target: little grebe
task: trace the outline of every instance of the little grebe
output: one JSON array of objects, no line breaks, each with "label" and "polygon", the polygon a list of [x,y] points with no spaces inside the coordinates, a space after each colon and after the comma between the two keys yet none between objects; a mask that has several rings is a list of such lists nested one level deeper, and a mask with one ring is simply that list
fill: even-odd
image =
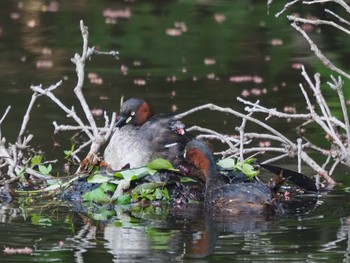
[{"label": "little grebe", "polygon": [[198,169],[202,171],[206,183],[205,196],[205,208],[223,215],[252,214],[273,214],[282,212],[280,207],[274,202],[272,190],[266,185],[260,182],[245,182],[230,184],[227,183],[223,176],[219,174],[217,167],[212,154],[207,145],[202,142],[197,140],[193,140],[187,144],[185,151],[185,156],[187,160],[195,165]]},{"label": "little grebe", "polygon": [[120,110],[119,119],[116,124],[117,129],[111,139],[104,152],[104,159],[111,170],[119,170],[123,168],[133,168],[142,166],[157,158],[164,158],[176,165],[180,162],[178,159],[179,153],[183,152],[186,144],[190,140],[184,132],[184,124],[170,115],[160,114],[155,115],[152,106],[146,101],[140,98],[131,98],[123,103]]}]

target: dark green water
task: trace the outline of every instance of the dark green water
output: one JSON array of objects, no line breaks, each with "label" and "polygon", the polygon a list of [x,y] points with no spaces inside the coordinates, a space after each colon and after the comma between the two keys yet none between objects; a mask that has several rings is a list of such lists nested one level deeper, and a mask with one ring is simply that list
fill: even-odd
[{"label": "dark green water", "polygon": [[[330,74],[313,56],[304,40],[292,30],[286,17],[275,18],[273,14],[282,7],[276,0],[268,12],[265,1],[92,1],[20,1],[6,0],[0,2],[0,117],[9,104],[12,108],[2,127],[2,135],[12,142],[16,137],[31,95],[30,85],[42,84],[46,87],[62,79],[64,83],[54,93],[68,106],[80,108],[73,92],[76,82],[75,68],[70,60],[76,52],[81,52],[80,18],[89,28],[91,44],[103,51],[117,50],[121,53],[118,61],[108,57],[94,57],[86,66],[86,73],[95,73],[104,82],[100,85],[85,79],[84,92],[91,108],[106,110],[109,114],[119,109],[119,99],[123,95],[127,98],[137,96],[149,99],[159,112],[183,111],[209,102],[243,111],[243,106],[235,98],[250,92],[249,100],[254,101],[258,99],[266,106],[281,109],[291,105],[302,111],[306,106],[297,84],[303,81],[295,64],[304,63],[310,74],[318,70],[326,79]],[[349,262],[349,250],[350,195],[342,189],[350,184],[346,169],[340,170],[334,175],[343,186],[320,198],[316,207],[307,213],[277,218],[236,218],[222,222],[208,218],[199,207],[175,208],[151,208],[128,211],[116,208],[109,212],[109,220],[100,222],[88,219],[66,207],[49,206],[42,209],[42,204],[21,208],[4,205],[0,211],[0,247],[22,248],[28,247],[34,250],[31,255],[9,255],[0,253],[0,262],[245,262]],[[40,97],[31,117],[28,131],[35,135],[32,145],[45,151],[47,159],[64,159],[63,151],[71,147],[67,134],[53,135],[53,119],[60,124],[72,123],[64,113],[46,97]],[[234,129],[241,121],[223,114],[204,111],[185,118],[186,126],[199,125],[222,132],[236,134]],[[347,40],[328,29],[322,31],[327,37],[314,33],[319,44],[338,65],[348,71],[348,49]],[[326,97],[339,113],[336,94],[325,89]],[[290,126],[271,120],[283,132],[290,132]],[[309,10],[293,10],[308,14]],[[253,90],[263,93],[253,96]],[[305,167],[304,172],[309,175],[310,169]],[[237,81],[242,75],[246,81]],[[192,258],[207,255],[201,259]]]}]

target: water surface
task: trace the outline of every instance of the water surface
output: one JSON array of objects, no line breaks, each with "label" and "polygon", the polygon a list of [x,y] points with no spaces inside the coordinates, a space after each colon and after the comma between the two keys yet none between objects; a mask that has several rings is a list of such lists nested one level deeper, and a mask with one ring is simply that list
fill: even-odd
[{"label": "water surface", "polygon": [[[326,79],[329,74],[313,56],[306,43],[290,26],[285,17],[275,18],[273,14],[282,7],[280,3],[274,3],[268,12],[265,1],[154,1],[23,1],[3,0],[0,5],[0,115],[8,105],[13,106],[0,132],[11,142],[16,138],[31,95],[30,85],[42,84],[45,88],[61,79],[64,83],[54,93],[67,105],[81,110],[73,92],[76,82],[75,68],[70,60],[76,52],[81,52],[80,19],[89,27],[90,43],[101,50],[117,50],[121,53],[118,61],[108,57],[95,57],[87,63],[86,72],[91,74],[84,84],[84,93],[91,108],[107,110],[108,114],[119,109],[119,99],[123,95],[127,98],[137,96],[149,99],[159,112],[182,112],[200,104],[213,103],[243,111],[243,107],[235,97],[249,95],[244,98],[254,101],[258,99],[266,106],[281,109],[289,105],[304,111],[305,105],[297,83],[303,82],[298,65],[303,62],[310,74],[319,70]],[[28,247],[34,251],[31,255],[17,255],[0,254],[1,262],[97,262],[234,262],[238,261],[257,262],[349,262],[349,193],[343,190],[350,183],[345,169],[339,169],[334,176],[344,185],[319,198],[316,206],[306,212],[274,218],[242,217],[225,220],[211,219],[200,206],[176,207],[148,207],[130,210],[114,207],[90,216],[72,211],[69,207],[38,203],[33,205],[3,205],[0,212],[0,247],[22,248]],[[47,159],[64,159],[63,151],[71,147],[70,134],[53,135],[52,120],[64,125],[71,122],[61,110],[47,98],[41,97],[31,115],[29,131],[35,135],[32,145],[44,151]],[[235,128],[241,121],[225,114],[203,111],[185,118],[186,126],[199,125],[225,133],[236,134]],[[331,39],[315,33],[318,42],[336,62],[346,70],[349,64],[342,58],[347,56],[347,42],[331,31]],[[273,119],[271,123],[287,134],[294,134],[290,126]],[[337,95],[325,89],[326,97],[338,112]],[[324,140],[315,130],[316,140]],[[311,175],[310,169],[303,167],[304,173]],[[90,79],[97,74],[97,84]],[[305,13],[309,10],[294,10]],[[280,163],[296,168],[289,163]]]}]

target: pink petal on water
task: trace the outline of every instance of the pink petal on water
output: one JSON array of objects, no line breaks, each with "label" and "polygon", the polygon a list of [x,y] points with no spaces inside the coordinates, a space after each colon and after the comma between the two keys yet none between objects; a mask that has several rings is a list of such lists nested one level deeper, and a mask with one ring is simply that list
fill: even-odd
[{"label": "pink petal on water", "polygon": [[41,50],[41,54],[46,55],[52,55],[52,50],[50,48],[46,47],[45,47]]},{"label": "pink petal on water", "polygon": [[11,14],[10,12],[10,17],[11,19],[16,20],[20,18],[20,14],[16,12],[12,12]]},{"label": "pink petal on water", "polygon": [[212,65],[216,64],[216,60],[212,58],[205,58],[204,60],[204,64],[207,65]]},{"label": "pink petal on water", "polygon": [[137,85],[141,86],[146,85],[146,80],[142,79],[135,79],[134,82],[135,85]]},{"label": "pink petal on water", "polygon": [[241,96],[243,97],[247,97],[251,94],[250,93],[248,90],[245,89],[241,92]]},{"label": "pink petal on water", "polygon": [[127,9],[112,9],[108,8],[103,11],[103,15],[104,17],[117,19],[118,18],[129,18],[131,17],[131,13],[130,9],[126,8]]},{"label": "pink petal on water", "polygon": [[280,39],[274,38],[276,39],[272,39],[271,42],[270,42],[272,46],[279,46],[283,44],[283,40],[281,39]]},{"label": "pink petal on water", "polygon": [[182,33],[181,29],[175,28],[168,28],[170,29],[166,29],[166,34],[170,36],[178,36],[182,35]]},{"label": "pink petal on water", "polygon": [[95,108],[91,110],[91,114],[96,117],[101,116],[103,114],[103,110],[99,108]]},{"label": "pink petal on water", "polygon": [[30,247],[19,248],[15,248],[5,247],[3,251],[5,255],[6,254],[11,255],[17,254],[21,254],[28,255],[33,253],[33,249],[29,248]]},{"label": "pink petal on water", "polygon": [[220,24],[226,20],[226,16],[223,14],[214,14],[214,20],[218,23]]},{"label": "pink petal on water", "polygon": [[129,70],[127,66],[123,65],[121,65],[120,69],[123,75],[127,75],[128,74],[128,70]]},{"label": "pink petal on water", "polygon": [[47,68],[52,68],[53,66],[53,61],[51,60],[39,60],[36,62],[36,66],[38,69]]}]

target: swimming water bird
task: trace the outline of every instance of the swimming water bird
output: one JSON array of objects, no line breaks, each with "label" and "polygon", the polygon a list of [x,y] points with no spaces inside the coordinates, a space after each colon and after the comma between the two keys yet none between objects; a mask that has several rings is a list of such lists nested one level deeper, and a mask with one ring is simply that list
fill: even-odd
[{"label": "swimming water bird", "polygon": [[271,214],[282,213],[282,209],[275,201],[273,192],[266,184],[259,182],[243,182],[231,184],[226,182],[228,181],[218,172],[218,169],[211,152],[208,147],[204,142],[197,140],[193,140],[186,145],[185,152],[185,158],[200,170],[202,171],[206,183],[205,196],[205,200],[204,202],[206,209],[213,211],[215,214],[226,215],[253,214]]},{"label": "swimming water bird", "polygon": [[104,160],[110,169],[115,170],[119,170],[125,168],[133,168],[143,166],[157,158],[163,158],[169,160],[175,166],[180,163],[181,155],[188,141],[190,141],[189,137],[185,134],[184,125],[181,121],[174,118],[173,116],[164,114],[155,114],[152,106],[146,100],[139,98],[131,98],[124,102],[121,107],[119,118],[116,124],[117,129],[110,140],[104,152]]}]

